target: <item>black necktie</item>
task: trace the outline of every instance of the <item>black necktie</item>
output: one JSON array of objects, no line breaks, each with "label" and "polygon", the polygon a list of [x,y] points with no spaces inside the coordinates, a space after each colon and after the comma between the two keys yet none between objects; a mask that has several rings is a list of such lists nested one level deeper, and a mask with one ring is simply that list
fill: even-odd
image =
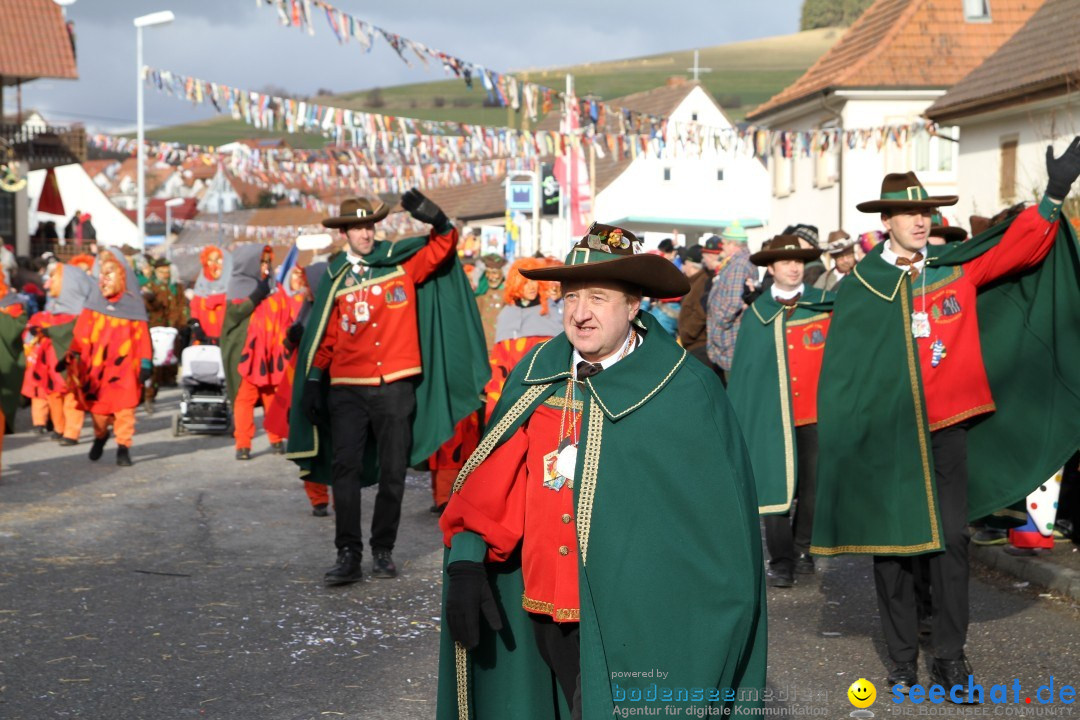
[{"label": "black necktie", "polygon": [[599,363],[591,363],[582,359],[576,366],[578,380],[583,381],[597,374],[603,370],[603,366]]}]

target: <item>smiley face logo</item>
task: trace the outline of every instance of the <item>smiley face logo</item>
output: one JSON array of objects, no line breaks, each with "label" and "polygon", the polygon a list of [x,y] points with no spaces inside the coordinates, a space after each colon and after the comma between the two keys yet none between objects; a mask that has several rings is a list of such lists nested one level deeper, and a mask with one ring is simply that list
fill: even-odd
[{"label": "smiley face logo", "polygon": [[849,687],[847,695],[849,700],[854,707],[862,709],[868,707],[873,704],[876,698],[876,687],[864,678],[860,678]]}]

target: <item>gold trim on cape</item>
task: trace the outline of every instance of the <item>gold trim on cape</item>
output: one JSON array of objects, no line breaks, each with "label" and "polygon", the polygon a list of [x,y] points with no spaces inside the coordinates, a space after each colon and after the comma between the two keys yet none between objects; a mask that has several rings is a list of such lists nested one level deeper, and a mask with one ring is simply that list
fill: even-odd
[{"label": "gold trim on cape", "polygon": [[604,417],[597,403],[589,403],[589,417],[583,459],[582,476],[577,499],[576,523],[578,535],[579,554],[582,566],[586,565],[592,511],[597,481]]},{"label": "gold trim on cape", "polygon": [[777,363],[783,439],[784,443],[786,494],[786,503],[758,507],[759,514],[776,514],[786,512],[791,508],[795,484],[795,453],[789,381],[786,353],[786,328],[784,322],[776,322],[774,326],[774,341]]}]

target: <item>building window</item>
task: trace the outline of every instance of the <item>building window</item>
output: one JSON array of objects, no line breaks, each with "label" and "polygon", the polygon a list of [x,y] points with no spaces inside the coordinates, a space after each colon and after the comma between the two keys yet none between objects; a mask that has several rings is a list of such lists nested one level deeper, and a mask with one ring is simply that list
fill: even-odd
[{"label": "building window", "polygon": [[964,0],[964,5],[965,19],[970,22],[988,22],[991,20],[990,9],[990,0]]},{"label": "building window", "polygon": [[[829,135],[829,146],[823,150],[816,151],[813,156],[814,168],[813,186],[817,188],[828,188],[833,186],[839,181],[840,146],[831,142],[834,136]],[[828,130],[833,129],[835,125],[823,126],[820,130]]]},{"label": "building window", "polygon": [[954,126],[943,126],[937,128],[935,135],[924,132],[918,132],[913,135],[910,143],[911,167],[915,172],[932,173],[952,173],[955,168],[958,151],[958,128]]},{"label": "building window", "polygon": [[1003,203],[1009,205],[1015,201],[1017,194],[1016,190],[1018,137],[1013,137],[1002,138],[1000,144],[1000,198]]},{"label": "building window", "polygon": [[785,197],[791,194],[794,190],[794,158],[784,158],[782,148],[778,147],[773,150],[772,159],[773,189],[774,196],[779,197]]},{"label": "building window", "polygon": [[666,166],[663,170],[663,181],[671,181],[671,168]]},{"label": "building window", "polygon": [[693,112],[692,115],[692,120],[693,122],[697,122],[698,120],[698,114],[697,112]]},{"label": "building window", "polygon": [[724,179],[724,170],[722,169],[718,169],[717,172],[717,178],[716,178],[718,182],[722,182]]}]

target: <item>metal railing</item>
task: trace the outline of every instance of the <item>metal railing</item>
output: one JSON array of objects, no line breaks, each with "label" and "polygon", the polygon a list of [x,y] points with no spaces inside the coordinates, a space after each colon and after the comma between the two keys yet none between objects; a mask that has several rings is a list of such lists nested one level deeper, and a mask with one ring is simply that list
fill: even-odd
[{"label": "metal railing", "polygon": [[0,124],[0,147],[9,148],[14,152],[15,159],[26,162],[32,170],[85,161],[87,156],[86,129],[81,126],[33,126],[9,124]]}]

